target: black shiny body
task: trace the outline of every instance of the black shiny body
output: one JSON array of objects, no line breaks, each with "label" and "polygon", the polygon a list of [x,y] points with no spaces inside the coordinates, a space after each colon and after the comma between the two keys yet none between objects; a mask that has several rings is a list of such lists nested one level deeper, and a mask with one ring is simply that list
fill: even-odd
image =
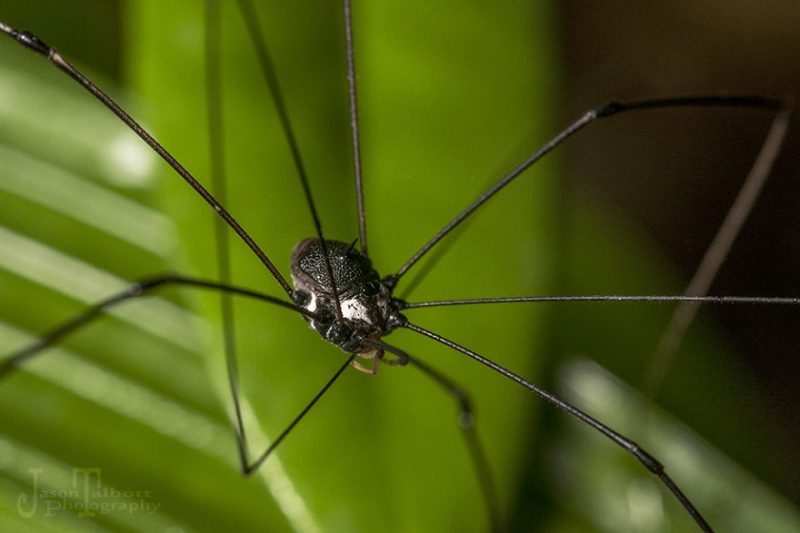
[{"label": "black shiny body", "polygon": [[[293,249],[291,263],[291,276],[295,287],[294,302],[315,314],[314,318],[305,317],[313,328],[326,340],[346,351],[367,358],[375,357],[376,345],[366,342],[366,339],[378,340],[406,321],[400,312],[401,302],[392,297],[389,285],[382,280],[371,264],[370,260],[352,245],[333,240],[324,240],[330,262],[326,264],[325,251],[320,240],[316,238],[308,238],[298,243]],[[339,301],[340,313],[336,309],[336,295]]]}]

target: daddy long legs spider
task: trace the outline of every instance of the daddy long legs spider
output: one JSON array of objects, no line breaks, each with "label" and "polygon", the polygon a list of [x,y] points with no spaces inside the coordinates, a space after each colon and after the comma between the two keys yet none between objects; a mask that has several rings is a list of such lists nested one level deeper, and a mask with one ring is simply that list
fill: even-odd
[{"label": "daddy long legs spider", "polygon": [[[410,524],[405,529],[423,524],[436,529],[436,521],[430,521],[434,509],[441,513],[439,524],[457,524],[462,522],[477,528],[483,528],[485,523],[474,517],[483,512],[476,503],[473,516],[442,508],[442,502],[425,496],[427,494],[419,491],[419,485],[425,485],[429,495],[446,493],[453,506],[451,509],[468,507],[464,502],[470,499],[480,502],[479,491],[475,490],[474,484],[469,488],[469,480],[475,478],[468,468],[469,463],[455,427],[451,435],[439,437],[445,423],[452,425],[452,406],[438,389],[418,377],[404,377],[401,374],[413,374],[413,372],[387,371],[381,373],[380,378],[371,381],[382,381],[379,387],[377,384],[367,384],[369,381],[355,379],[363,376],[348,376],[349,382],[337,384],[337,389],[350,388],[352,395],[337,402],[334,392],[317,409],[329,406],[313,416],[323,420],[315,430],[313,425],[304,430],[298,430],[298,435],[292,435],[292,445],[281,451],[282,458],[289,466],[290,471],[299,472],[306,468],[308,482],[301,481],[304,477],[302,474],[294,474],[295,483],[301,486],[299,491],[307,500],[311,507],[326,510],[320,513],[323,516],[333,516],[333,520],[347,520],[348,512],[330,510],[341,506],[340,499],[332,498],[331,493],[350,492],[342,489],[343,479],[350,479],[353,484],[361,489],[355,493],[364,495],[389,493],[390,488],[401,495],[394,500],[397,506],[387,508],[385,504],[373,504],[373,509],[364,511],[364,522],[357,521],[358,524],[379,520],[403,529],[403,524]],[[527,146],[527,135],[544,138],[546,133],[538,133],[530,123],[537,114],[541,117],[541,109],[527,109],[531,114],[527,117],[519,116],[519,109],[528,103],[516,105],[506,92],[503,99],[498,99],[497,106],[486,108],[482,92],[489,89],[482,89],[472,83],[469,91],[462,91],[472,98],[464,107],[471,110],[469,119],[475,122],[474,130],[462,132],[465,138],[459,150],[464,150],[465,142],[475,143],[466,145],[468,148],[465,153],[476,150],[479,145],[487,153],[494,152],[494,158],[485,160],[486,171],[479,171],[474,159],[461,170],[453,162],[440,161],[441,167],[432,167],[430,161],[435,158],[419,154],[424,147],[415,139],[424,128],[436,132],[438,128],[445,128],[443,131],[459,129],[467,119],[453,104],[449,111],[437,116],[430,116],[430,124],[424,126],[411,122],[407,111],[398,112],[396,116],[386,117],[385,113],[371,111],[376,116],[370,117],[370,109],[396,107],[397,112],[401,109],[396,100],[389,99],[392,94],[385,90],[379,91],[362,88],[364,106],[365,123],[370,123],[371,118],[374,124],[370,136],[374,135],[378,144],[382,128],[390,129],[392,123],[393,136],[384,136],[384,139],[392,139],[368,149],[365,147],[365,161],[370,161],[367,154],[372,154],[373,165],[377,165],[376,161],[382,161],[387,168],[379,173],[377,169],[372,172],[383,174],[388,172],[404,172],[401,175],[405,187],[410,183],[410,178],[421,174],[424,183],[431,182],[431,177],[445,174],[468,176],[466,182],[461,181],[455,191],[452,183],[445,186],[445,193],[434,193],[429,184],[425,190],[430,192],[431,208],[422,207],[421,203],[425,198],[414,198],[413,209],[396,206],[392,202],[400,202],[400,192],[397,185],[389,186],[391,194],[384,192],[380,196],[388,199],[388,206],[379,211],[391,211],[393,216],[382,221],[377,213],[372,218],[376,219],[370,231],[380,233],[383,224],[388,224],[388,221],[408,231],[400,232],[386,229],[387,233],[392,233],[393,239],[385,244],[389,249],[381,252],[380,241],[376,240],[371,252],[376,263],[384,261],[392,265],[403,260],[403,247],[410,250],[419,245],[419,240],[415,238],[416,230],[410,231],[410,225],[415,219],[422,219],[418,213],[444,210],[440,217],[446,222],[451,212],[459,208],[492,181],[485,176],[493,176],[505,169],[504,161],[511,165],[519,158],[516,154],[524,154],[531,149]],[[471,223],[451,249],[445,254],[420,285],[412,294],[422,300],[429,293],[432,297],[443,294],[450,284],[451,295],[454,289],[461,289],[469,279],[491,279],[491,285],[488,283],[484,287],[493,289],[489,294],[494,295],[505,288],[507,294],[518,294],[517,291],[530,282],[525,291],[542,293],[547,290],[538,285],[542,281],[533,278],[526,282],[520,281],[539,270],[546,276],[548,267],[547,251],[553,236],[552,228],[547,228],[546,211],[554,207],[546,205],[548,190],[547,180],[540,177],[535,184],[518,186],[516,200],[523,200],[523,207],[513,208],[513,203],[505,207],[495,207],[493,211],[499,220],[494,222],[490,219],[494,215],[481,213],[477,222]],[[276,310],[263,310],[263,306],[257,308],[258,318],[252,326],[247,320],[247,310],[237,312],[237,328],[245,332],[238,335],[242,344],[239,350],[242,355],[242,378],[245,397],[253,402],[258,419],[271,428],[273,435],[283,423],[280,415],[294,408],[289,404],[292,397],[296,397],[296,409],[318,388],[318,382],[324,381],[324,375],[330,373],[331,368],[323,367],[321,362],[315,378],[309,366],[315,364],[310,362],[314,357],[302,357],[299,354],[313,354],[319,350],[319,340],[308,334],[302,322],[290,316],[285,325],[281,323],[280,330],[293,333],[286,333],[288,340],[284,347],[270,345],[273,336],[264,325],[266,322],[278,323],[280,312]],[[524,454],[530,445],[520,445],[521,437],[530,429],[517,427],[507,427],[499,418],[487,413],[502,412],[507,418],[514,409],[522,413],[532,413],[534,408],[525,395],[517,392],[509,392],[508,384],[502,385],[498,379],[498,392],[474,392],[482,434],[492,435],[491,442],[486,442],[495,463],[507,461],[507,465],[497,464],[492,465],[499,468],[498,477],[507,478],[503,470],[512,471],[520,464],[511,455]],[[326,180],[314,184],[323,190],[316,194],[333,200],[326,208],[323,204],[322,217],[327,235],[345,234],[343,238],[354,237],[353,222],[353,209],[343,209],[342,205],[349,201],[347,195],[336,192],[348,182],[346,166],[347,142],[337,149],[324,142],[314,142],[303,143],[303,151],[311,151],[309,161],[315,161],[317,166],[329,169],[337,166],[330,161],[338,161],[338,169],[345,165],[345,170],[336,171],[335,179],[340,179],[341,182],[328,185],[329,190],[324,189]],[[515,210],[535,216],[528,224],[538,245],[522,246],[518,240],[514,239],[515,250],[524,252],[522,259],[497,260],[507,268],[509,263],[522,262],[523,273],[503,278],[504,271],[492,274],[487,270],[480,270],[481,265],[471,266],[476,247],[481,250],[491,249],[493,253],[502,253],[497,249],[498,230],[492,224],[503,224],[506,214]],[[287,250],[301,237],[307,236],[310,232],[309,220],[301,202],[290,206],[288,202],[282,202],[275,209],[284,209],[276,213],[278,218],[272,222],[260,223],[257,221],[247,223],[248,229],[251,225],[262,228],[256,230],[265,234],[267,239],[275,239],[279,244],[285,240]],[[332,48],[341,42],[341,35],[331,35],[330,45],[306,44],[305,51],[298,52],[302,60],[303,69],[293,70],[284,66],[290,72],[281,76],[282,83],[291,83],[292,76],[297,76],[299,86],[311,93],[315,89],[321,94],[323,84],[320,80],[326,68],[334,70],[335,60],[329,61],[319,56],[319,49],[328,46]],[[457,326],[466,322],[474,323],[475,320],[487,325],[509,328],[504,331],[518,332],[524,328],[526,336],[542,339],[541,326],[531,327],[522,327],[511,322],[510,315],[524,324],[530,324],[533,319],[523,313],[534,313],[535,316],[543,311],[514,309],[512,314],[509,310],[486,310],[487,316],[477,318],[465,310],[448,310],[447,314]],[[475,369],[470,363],[454,361],[452,355],[424,343],[413,344],[410,336],[393,335],[392,342],[400,343],[402,338],[403,347],[408,349],[411,354],[440,353],[442,358],[447,357],[448,374],[471,384],[476,383],[479,390],[486,385],[487,378],[485,369]],[[150,38],[144,39],[155,50],[180,49],[181,44],[196,55],[202,25],[190,23],[172,31],[156,31]],[[317,95],[320,99],[334,101],[340,104],[338,128],[328,125],[323,128],[316,124],[305,129],[302,117],[297,119],[297,129],[308,137],[318,134],[324,136],[326,127],[334,130],[334,135],[328,131],[328,137],[341,137],[346,140],[346,114],[341,109],[344,91],[342,84],[330,83],[334,89],[325,88],[326,94]],[[199,257],[213,252],[213,247],[207,247],[206,251],[193,251],[192,240],[209,240],[212,226],[205,207],[200,207],[204,222],[199,222],[208,226],[193,235],[185,227],[192,224],[186,211],[186,201],[180,201],[176,209],[179,220],[183,217],[181,226],[185,228],[180,240],[188,242],[187,248],[193,256],[196,264]],[[279,194],[277,188],[269,182],[261,184],[263,191],[254,190],[249,183],[239,199],[232,199],[233,202],[243,206],[242,211],[253,212]],[[235,270],[235,279],[245,280],[247,285],[268,290],[275,284],[265,275],[263,269],[255,271],[255,274],[247,273],[258,266],[250,259],[244,259]],[[362,22],[366,30],[356,36],[376,44],[358,56],[367,56],[364,61],[369,64],[369,56],[391,47],[388,42],[395,40],[384,37],[381,41],[381,33],[374,23],[382,18],[372,19],[372,24]],[[399,59],[384,62],[388,65],[386,75],[391,79],[394,76],[398,84],[393,91],[402,100],[402,94],[413,93],[413,86],[404,88],[400,82],[408,83],[411,76],[399,76],[397,65],[401,65],[408,49],[394,44],[399,52]],[[443,75],[451,70],[459,71],[458,66],[448,61],[442,62],[440,57],[431,58],[431,63],[413,63],[441,77],[431,80],[426,85],[433,85],[437,80],[443,85],[452,81]],[[509,335],[496,335],[486,338],[475,331],[475,339],[467,342],[463,333],[459,340],[475,348],[482,345],[481,336],[487,347],[481,350],[494,352],[494,351],[513,351],[514,348],[500,348],[500,344]],[[282,142],[278,132],[271,141],[267,132],[260,137],[256,134],[249,141],[237,138],[232,144],[239,144],[238,149],[244,149],[246,143],[253,143],[254,150],[243,150],[258,155],[260,151],[263,156],[264,146],[272,146]],[[526,72],[527,82],[512,84],[514,94],[517,94],[521,101],[530,102],[532,88],[536,83],[535,77],[541,68],[531,68]],[[258,80],[253,94],[248,96],[246,107],[235,108],[227,112],[251,117],[256,115],[252,98],[266,100],[262,87],[258,86]],[[527,130],[521,141],[511,141],[511,145],[518,144],[522,147],[515,151],[516,146],[508,148],[509,122],[519,121]],[[419,470],[408,472],[413,459],[420,461],[437,450],[446,450],[445,457],[440,457],[425,467],[423,475]],[[172,95],[157,95],[152,99],[157,100],[163,97],[168,103],[178,97],[190,108],[191,102],[187,102],[193,92],[184,91],[171,84],[168,87],[174,92]],[[193,399],[184,402],[194,406],[201,406],[221,419],[218,407],[216,411],[206,403],[207,399],[197,392],[193,398],[190,393],[185,393]],[[190,85],[202,79],[202,74],[195,74],[196,79],[181,71],[174,70],[175,65],[169,62],[170,77],[185,81]],[[330,26],[330,20],[340,20],[340,16],[334,11],[329,17],[318,14],[320,23],[309,30],[313,34],[325,33],[321,28]],[[465,44],[470,30],[477,33],[486,31],[487,19],[470,26],[467,24],[460,32],[464,36],[462,41],[450,41]],[[475,65],[489,68],[485,65],[495,63],[494,59],[487,59],[484,65],[473,55],[459,67],[468,70],[477,68]],[[203,115],[196,110],[202,109],[202,93],[194,113],[198,122],[197,128],[184,121],[184,127],[196,131],[202,131]],[[107,365],[136,365],[135,357],[147,357],[139,354],[141,349],[132,350],[138,354],[127,357],[117,355],[115,359],[123,359],[121,363],[106,362]],[[311,95],[294,105],[302,110],[317,110],[317,105]],[[391,417],[392,423],[385,436],[376,431],[377,420]],[[176,378],[175,374],[185,375],[179,369],[167,373],[167,382],[178,382],[177,387],[195,388],[195,384],[181,386],[182,378]],[[414,502],[415,516],[399,512],[404,507],[403,498],[409,498]],[[472,234],[471,239],[476,239],[479,225],[487,229],[487,241],[480,245],[478,240],[471,240],[467,237]],[[387,34],[396,37],[396,33],[403,33],[399,21],[383,14],[383,21],[398,25],[394,32]],[[155,35],[175,39],[174,46],[160,47]],[[338,442],[350,442],[351,445],[329,443],[334,434],[345,433],[347,440]],[[164,464],[154,465],[154,470],[179,470],[169,459]],[[370,87],[369,67],[362,66],[362,86]],[[257,354],[267,353],[296,353],[298,356],[291,357],[259,357]],[[213,374],[222,376],[222,356],[209,357],[218,368]],[[281,225],[290,212],[300,213],[296,223]],[[400,414],[389,415],[385,413],[382,401],[394,406]],[[238,82],[227,82],[236,92],[246,93],[246,87]],[[252,505],[254,498],[230,498],[245,508],[246,504]],[[220,507],[236,509],[228,499],[216,499]],[[279,39],[275,45],[272,45],[273,55],[279,59],[282,46]],[[431,146],[431,151],[442,160],[442,152],[447,152],[447,148]],[[316,496],[303,490],[304,486],[315,485],[321,494]],[[532,364],[536,360],[526,352],[519,365]],[[104,468],[104,478],[108,483],[113,483],[114,479],[109,467]],[[455,481],[452,472],[464,470],[463,483]],[[242,61],[244,54],[253,52],[235,52],[230,54],[234,61]],[[200,66],[184,59],[177,63],[188,69]],[[338,70],[330,75],[342,77],[341,51],[339,51]],[[88,420],[84,430],[92,435],[90,427],[98,428],[98,418],[90,425]],[[292,372],[303,379],[296,378],[293,381],[279,372],[281,371]],[[287,196],[293,199],[299,190],[292,180],[286,180],[295,191]],[[284,15],[276,12],[274,20],[291,20],[290,14]],[[417,381],[424,393],[409,388],[410,382]],[[453,207],[449,211],[442,206],[444,199],[453,201]],[[360,473],[365,469],[372,469],[377,473],[371,478]],[[444,101],[453,98],[452,89],[439,97]],[[176,117],[169,117],[169,108],[163,112],[162,120],[178,120]],[[315,457],[330,468],[321,468],[309,458]],[[234,170],[231,175],[252,174],[249,170]],[[424,443],[415,449],[409,441],[420,441],[424,435]],[[496,22],[498,27],[510,32],[507,22]],[[413,147],[413,152],[416,154],[410,167],[408,155],[412,150],[405,146]],[[177,138],[171,144],[177,145],[176,152],[185,150]],[[165,12],[158,13],[162,22],[171,21]],[[467,275],[464,281],[453,273],[457,269]],[[151,447],[156,449],[168,446],[155,440]],[[143,449],[138,452],[145,458],[155,452]],[[352,461],[339,449],[349,450],[354,455]],[[503,116],[497,107],[501,104],[508,106]],[[139,381],[157,381],[159,378],[139,377]],[[255,504],[259,511],[267,513],[264,509],[268,504]],[[497,132],[486,129],[495,122],[499,129]],[[477,130],[485,130],[483,138],[474,137]],[[474,182],[474,189],[468,191],[459,190]],[[449,490],[437,489],[431,483],[440,483]],[[409,103],[410,109],[420,109],[420,103]],[[313,69],[305,70],[307,65],[318,66],[322,69],[315,71]],[[177,369],[180,359],[168,359]],[[275,171],[277,174],[283,173],[290,177],[292,170]],[[387,144],[393,144],[393,151],[386,155]],[[281,234],[276,236],[272,230],[280,225]],[[503,453],[492,453],[493,445],[501,449]],[[141,273],[124,275],[129,278],[141,277]],[[429,310],[430,315],[426,314],[426,320],[437,320]],[[510,491],[515,483],[511,482],[502,491]],[[147,26],[138,21],[133,25],[144,29]],[[256,201],[252,208],[245,202],[248,199]],[[297,35],[292,33],[293,46],[296,46]],[[469,491],[471,496],[459,497],[462,488],[465,495]],[[88,464],[95,464],[87,451]],[[235,50],[235,46],[229,40],[227,47]],[[137,370],[124,369],[135,376]],[[366,28],[373,28],[374,34],[368,34]],[[299,94],[297,90],[287,91],[287,94]],[[437,441],[429,436],[431,432],[437,435]],[[201,158],[196,164],[198,166],[205,164]],[[43,395],[39,397],[43,404],[47,398]],[[241,21],[231,22],[241,28]],[[509,58],[512,56],[501,53],[498,56]],[[142,486],[137,484],[123,484],[121,486]],[[272,367],[260,368],[259,365],[273,365]],[[449,68],[444,71],[440,67],[445,64]],[[398,260],[390,260],[395,252]],[[388,259],[379,259],[383,252]],[[336,350],[329,349],[328,352],[336,355]],[[254,360],[246,373],[248,362]],[[388,454],[386,446],[395,451]],[[505,123],[498,118],[506,115]],[[497,157],[497,152],[503,152],[503,157]],[[171,135],[167,131],[164,133],[166,139]],[[439,328],[449,327],[441,322]],[[248,341],[251,334],[257,339]],[[428,224],[435,231],[433,221]],[[155,359],[152,349],[147,351]],[[418,419],[428,417],[426,423]],[[498,55],[497,49],[493,53],[492,58]],[[458,194],[465,194],[463,199],[458,198]],[[180,16],[187,17],[185,9]],[[438,25],[432,24],[432,29],[438,29]],[[339,91],[339,95],[326,93]],[[512,402],[509,398],[519,394]],[[330,487],[329,490],[322,490],[320,487]],[[147,94],[148,88],[143,89],[143,94]],[[317,149],[324,154],[313,153]],[[319,175],[320,169],[311,175]],[[446,45],[448,40],[440,37]],[[469,20],[478,20],[477,15]],[[518,41],[511,37],[512,44]],[[204,272],[213,274],[213,269]],[[168,387],[157,387],[157,391]],[[69,420],[67,425],[71,426],[73,421]],[[413,26],[419,31],[419,24]],[[254,221],[258,215],[245,215],[254,217]],[[512,359],[505,359],[507,365]],[[398,377],[386,377],[390,375],[398,375]],[[219,387],[224,390],[224,382]],[[200,390],[204,385],[196,385]],[[287,24],[290,29],[296,26]],[[365,10],[364,18],[367,18],[367,11]],[[328,447],[319,445],[324,442]],[[498,197],[498,206],[502,202]],[[280,258],[274,260],[280,264]],[[486,295],[480,291],[477,295]],[[147,437],[141,439],[147,443]],[[349,499],[353,498],[353,494],[349,494]],[[535,18],[542,19],[542,14]],[[75,464],[73,459],[68,464]],[[184,134],[183,137],[193,141]],[[180,183],[181,191],[185,189]],[[241,304],[249,308],[249,304]],[[180,392],[172,392],[173,396]],[[510,499],[510,495],[502,498]],[[198,439],[195,444],[203,441]],[[284,152],[280,157],[286,157]],[[176,180],[166,180],[174,183]],[[533,259],[539,259],[538,264]],[[331,364],[330,357],[326,359]],[[472,386],[467,387],[472,392]],[[298,443],[302,439],[305,443]]]}]

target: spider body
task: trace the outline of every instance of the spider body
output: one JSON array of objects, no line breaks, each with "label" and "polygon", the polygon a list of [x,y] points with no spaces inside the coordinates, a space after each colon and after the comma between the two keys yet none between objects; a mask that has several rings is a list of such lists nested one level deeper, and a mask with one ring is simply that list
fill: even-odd
[{"label": "spider body", "polygon": [[[316,316],[303,316],[324,339],[349,353],[354,353],[365,359],[382,358],[382,352],[373,343],[406,321],[400,313],[401,302],[391,296],[391,287],[381,279],[368,257],[357,250],[351,245],[335,240],[326,240],[324,247],[318,238],[309,238],[301,241],[293,248],[291,266],[292,279],[295,287],[294,299],[296,303]],[[329,258],[329,266],[325,259],[326,250]]]}]

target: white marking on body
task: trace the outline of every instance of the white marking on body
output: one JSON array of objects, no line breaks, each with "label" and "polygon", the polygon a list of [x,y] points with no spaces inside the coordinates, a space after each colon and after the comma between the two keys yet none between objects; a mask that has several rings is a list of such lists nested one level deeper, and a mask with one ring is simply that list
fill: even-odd
[{"label": "white marking on body", "polygon": [[368,309],[360,299],[356,298],[353,298],[341,301],[342,315],[345,319],[356,320],[360,320],[369,324],[373,324],[369,314]]}]

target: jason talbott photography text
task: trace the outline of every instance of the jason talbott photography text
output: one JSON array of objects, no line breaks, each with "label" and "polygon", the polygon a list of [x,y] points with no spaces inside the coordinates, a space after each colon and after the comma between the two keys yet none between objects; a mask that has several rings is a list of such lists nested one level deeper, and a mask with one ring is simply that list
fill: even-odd
[{"label": "jason talbott photography text", "polygon": [[162,504],[155,500],[152,490],[136,488],[121,489],[104,485],[101,478],[102,472],[100,468],[92,467],[90,468],[73,468],[70,488],[53,489],[48,487],[46,472],[42,467],[29,469],[32,482],[32,491],[20,493],[17,499],[17,510],[22,517],[30,518],[35,515],[49,517],[53,517],[60,513],[70,513],[81,518],[91,518],[98,515],[117,513],[130,514],[144,513],[149,514],[157,513]]}]

